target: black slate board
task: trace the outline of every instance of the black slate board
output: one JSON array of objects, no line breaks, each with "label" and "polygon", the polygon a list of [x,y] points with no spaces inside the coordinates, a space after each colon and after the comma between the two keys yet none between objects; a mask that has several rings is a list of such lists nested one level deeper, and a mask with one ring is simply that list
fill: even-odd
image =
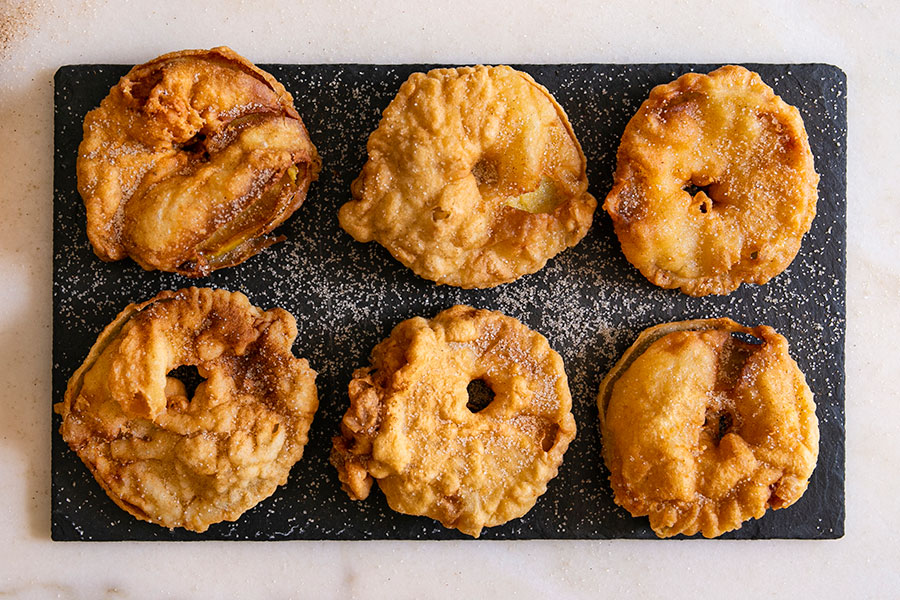
[{"label": "black slate board", "polygon": [[[86,238],[84,209],[76,189],[75,162],[84,114],[97,105],[128,67],[117,65],[81,65],[60,67],[55,78],[53,403],[62,399],[67,379],[84,358],[97,335],[127,303],[147,299],[163,289],[176,289],[194,284],[244,291],[253,303],[264,308],[282,306],[297,316],[301,335],[294,350],[317,369],[320,403],[304,458],[293,469],[288,483],[236,522],[217,524],[201,535],[137,521],[114,505],[58,434],[59,417],[54,414],[52,438],[52,537],[56,540],[270,540],[466,539],[426,518],[394,514],[376,489],[366,502],[351,502],[341,490],[334,470],[327,462],[332,436],[347,405],[346,389],[353,369],[367,363],[369,350],[401,320],[418,314],[429,317],[457,302],[503,311],[543,333],[565,359],[579,431],[556,478],[526,517],[483,532],[482,539],[585,538],[654,538],[646,519],[635,519],[614,505],[600,456],[595,395],[600,380],[641,329],[664,321],[727,316],[747,325],[770,324],[787,337],[815,395],[821,434],[820,458],[805,496],[793,506],[748,523],[723,538],[839,538],[844,532],[844,391],[846,167],[846,78],[842,71],[828,64],[748,65],[803,115],[820,176],[818,214],[796,260],[787,271],[764,286],[745,286],[727,297],[692,298],[651,286],[622,256],[608,217],[599,209],[590,233],[578,246],[551,260],[541,272],[489,291],[459,290],[419,279],[376,244],[357,244],[337,226],[336,212],[365,161],[365,141],[404,78],[428,65],[264,65],[292,94],[326,166],[304,205],[280,230],[288,239],[245,263],[195,282],[172,274],[146,273],[129,260],[107,265],[95,257]],[[720,65],[576,65],[519,65],[549,89],[567,111],[587,155],[591,192],[601,200],[609,190],[619,138],[625,125],[652,88],[690,70],[706,72]]]}]

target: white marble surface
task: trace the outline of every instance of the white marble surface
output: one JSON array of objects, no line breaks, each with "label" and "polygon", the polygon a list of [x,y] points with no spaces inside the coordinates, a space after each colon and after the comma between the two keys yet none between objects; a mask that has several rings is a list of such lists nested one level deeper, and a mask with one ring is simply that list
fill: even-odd
[{"label": "white marble surface", "polygon": [[[900,133],[896,107],[900,105],[900,3],[893,2],[567,2],[425,2],[414,8],[398,2],[195,2],[160,0],[149,2],[52,2],[0,1],[0,163],[6,170],[0,180],[0,446],[0,559],[0,597],[44,598],[271,597],[599,597],[896,597],[900,588],[900,476],[900,395],[896,384],[900,283],[900,210],[894,177],[900,172]],[[86,62],[137,63],[174,49],[228,44],[256,62],[713,62],[829,62],[846,70],[849,85],[847,401],[846,537],[838,541],[676,542],[657,541],[420,543],[54,543],[49,540],[52,172],[52,74],[59,65]]]}]

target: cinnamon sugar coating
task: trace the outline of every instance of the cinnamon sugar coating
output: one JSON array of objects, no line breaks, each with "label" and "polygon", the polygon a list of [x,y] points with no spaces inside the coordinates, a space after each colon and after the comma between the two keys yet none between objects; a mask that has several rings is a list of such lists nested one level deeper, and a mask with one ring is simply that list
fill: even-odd
[{"label": "cinnamon sugar coating", "polygon": [[107,262],[131,257],[145,269],[177,272],[189,276],[203,276],[216,269],[237,264],[283,238],[266,235],[290,216],[304,202],[309,185],[317,178],[321,162],[289,93],[273,77],[226,47],[203,50],[188,50],[167,54],[135,67],[114,86],[98,108],[87,114],[77,162],[78,188],[87,209],[87,233],[98,257]]},{"label": "cinnamon sugar coating", "polygon": [[742,283],[762,284],[789,267],[816,213],[818,175],[799,111],[782,100],[756,74],[738,66],[725,66],[707,75],[688,72],[672,83],[656,87],[627,125],[618,150],[614,184],[603,205],[611,217],[626,258],[650,281],[663,288],[679,288],[688,295],[728,294]]},{"label": "cinnamon sugar coating", "polygon": [[[170,528],[181,527],[198,533],[223,520],[235,520],[286,482],[291,466],[301,458],[313,416],[318,404],[314,372],[305,360],[293,357],[290,347],[298,332],[293,316],[280,308],[264,311],[252,306],[243,294],[219,290],[191,288],[175,292],[165,291],[145,303],[129,305],[101,334],[88,356],[69,381],[64,400],[53,407],[62,417],[61,433],[115,503],[135,517]],[[182,381],[167,374],[181,365],[194,365],[203,380],[190,398]]]},{"label": "cinnamon sugar coating", "polygon": [[352,187],[353,199],[339,210],[340,225],[359,242],[378,241],[398,260],[424,279],[465,288],[486,288],[509,282],[540,269],[548,259],[579,242],[589,229],[597,201],[587,192],[586,161],[565,113],[546,89],[527,75],[505,66],[478,66],[414,73],[401,87],[367,142],[368,160]]},{"label": "cinnamon sugar coating", "polygon": [[[616,502],[635,516],[649,516],[651,528],[659,537],[700,533],[709,538],[739,528],[748,518],[762,518],[767,508],[782,509],[796,502],[806,489],[818,455],[819,432],[813,399],[802,372],[788,354],[787,340],[768,326],[746,328],[726,318],[669,323],[646,329],[605,378],[598,397],[604,456]],[[753,343],[734,337],[735,332],[755,337],[759,343]]]},{"label": "cinnamon sugar coating", "polygon": [[[428,516],[476,538],[483,529],[523,516],[534,504],[556,473],[576,429],[571,410],[571,398],[562,360],[541,335],[503,314],[457,305],[428,320],[418,317],[397,324],[390,336],[373,349],[371,366],[357,370],[349,386],[350,406],[342,420],[340,436],[334,438],[331,460],[338,470],[343,489],[354,499],[366,499],[375,480],[393,509],[402,513]],[[495,394],[488,406],[474,412],[469,406],[468,384],[480,378]]]}]

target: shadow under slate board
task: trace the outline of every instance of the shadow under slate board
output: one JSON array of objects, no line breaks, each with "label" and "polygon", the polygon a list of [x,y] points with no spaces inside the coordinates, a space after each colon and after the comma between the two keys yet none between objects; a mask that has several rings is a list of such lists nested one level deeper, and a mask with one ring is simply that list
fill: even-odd
[{"label": "shadow under slate board", "polygon": [[[417,315],[429,317],[457,303],[502,311],[545,335],[566,362],[578,431],[557,476],[527,516],[484,531],[481,539],[654,538],[646,518],[635,519],[614,504],[601,456],[595,397],[601,378],[643,328],[667,321],[726,316],[746,325],[769,324],[785,336],[815,395],[821,434],[820,457],[806,494],[791,508],[770,512],[722,538],[837,538],[844,534],[844,422],[846,77],[838,68],[819,64],[749,66],[802,114],[820,175],[818,213],[798,255],[788,270],[763,286],[744,286],[727,297],[694,298],[651,285],[624,259],[607,215],[599,208],[587,238],[550,261],[542,271],[487,291],[437,286],[414,275],[376,243],[358,244],[339,228],[336,216],[366,158],[365,143],[383,111],[407,76],[430,65],[262,65],[289,89],[325,164],[305,203],[278,231],[288,238],[244,263],[198,280],[143,270],[130,260],[107,264],[95,258],[86,236],[84,209],[76,188],[75,162],[85,114],[97,105],[129,67],[120,65],[78,65],[59,68],[55,81],[53,403],[62,400],[66,383],[106,324],[127,304],[148,299],[161,290],[198,285],[242,291],[260,308],[284,307],[297,317],[300,335],[293,349],[317,370],[320,405],[303,459],[294,466],[287,483],[236,521],[216,524],[203,534],[167,529],[137,520],[115,506],[58,434],[59,417],[54,414],[52,438],[52,537],[56,540],[272,540],[467,539],[432,520],[393,513],[377,488],[365,502],[349,501],[328,461],[331,439],[348,404],[347,387],[353,369],[368,363],[369,352],[399,321]],[[654,87],[689,71],[708,72],[720,65],[678,64],[518,65],[551,91],[567,112],[587,156],[590,191],[601,201],[610,188],[618,143],[627,122]]]}]

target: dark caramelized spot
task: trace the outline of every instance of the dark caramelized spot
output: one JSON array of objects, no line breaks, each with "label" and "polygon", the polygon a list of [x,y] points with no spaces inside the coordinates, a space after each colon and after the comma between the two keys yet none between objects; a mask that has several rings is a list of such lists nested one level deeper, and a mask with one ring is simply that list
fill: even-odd
[{"label": "dark caramelized spot", "polygon": [[475,379],[468,384],[467,389],[469,399],[466,405],[467,409],[474,414],[476,414],[488,406],[494,399],[494,393],[484,380],[479,379]]},{"label": "dark caramelized spot", "polygon": [[213,153],[220,152],[233,143],[239,135],[246,130],[251,128],[260,126],[269,120],[282,118],[278,113],[265,112],[246,112],[237,116],[229,121],[227,125],[216,131],[211,131],[208,139],[205,144],[208,152]]},{"label": "dark caramelized spot", "polygon": [[720,440],[729,432],[733,425],[733,417],[730,412],[726,412],[719,415],[718,424],[717,441]]},{"label": "dark caramelized spot", "polygon": [[202,133],[198,133],[180,147],[184,151],[193,154],[201,160],[205,161],[209,159],[209,153],[206,142],[207,136]]},{"label": "dark caramelized spot", "polygon": [[163,79],[163,71],[160,69],[156,69],[142,78],[133,82],[128,91],[133,99],[142,105],[146,103],[152,91]]},{"label": "dark caramelized spot", "polygon": [[439,509],[442,514],[441,520],[444,525],[448,527],[453,527],[459,518],[463,510],[463,500],[458,495],[454,494],[440,498],[437,503]]},{"label": "dark caramelized spot", "polygon": [[696,119],[701,110],[701,105],[705,103],[706,99],[703,93],[692,90],[681,90],[681,91],[669,94],[664,102],[654,109],[651,109],[650,115],[660,122],[664,123],[673,119]]},{"label": "dark caramelized spot", "polygon": [[496,184],[499,179],[496,166],[493,162],[485,158],[481,158],[472,168],[472,173],[476,180],[479,186]]},{"label": "dark caramelized spot", "polygon": [[740,379],[744,366],[751,355],[759,349],[762,342],[753,336],[739,332],[732,332],[722,346],[720,351],[715,391],[730,393]]},{"label": "dark caramelized spot", "polygon": [[634,221],[637,221],[645,217],[647,213],[647,201],[644,192],[644,182],[636,178],[627,180],[619,190],[617,196],[618,201],[613,208],[623,223],[627,224]]},{"label": "dark caramelized spot", "polygon": [[749,358],[762,347],[762,341],[752,335],[741,332],[733,332],[725,338],[719,351],[715,385],[713,390],[716,398],[715,402],[708,407],[703,426],[711,440],[718,444],[725,435],[738,429],[740,425],[739,416],[734,414],[733,397],[736,387],[740,382],[744,372],[744,368]]},{"label": "dark caramelized spot", "polygon": [[786,155],[796,154],[803,151],[800,146],[799,139],[785,124],[777,115],[771,112],[757,112],[756,116],[763,129],[769,132],[769,137],[774,138],[777,150]]},{"label": "dark caramelized spot", "polygon": [[776,492],[777,483],[769,484],[770,496],[768,502],[769,506],[775,509],[779,509],[786,506],[785,500],[778,496]]},{"label": "dark caramelized spot", "polygon": [[763,340],[753,335],[739,331],[735,331],[730,334],[733,343],[741,343],[741,348],[732,348],[732,351],[746,352],[751,354],[759,350],[764,343]]},{"label": "dark caramelized spot", "polygon": [[719,410],[708,410],[705,416],[703,428],[705,429],[709,439],[713,440],[716,445],[720,442],[722,438],[734,429],[736,425],[734,415],[727,409]]}]

